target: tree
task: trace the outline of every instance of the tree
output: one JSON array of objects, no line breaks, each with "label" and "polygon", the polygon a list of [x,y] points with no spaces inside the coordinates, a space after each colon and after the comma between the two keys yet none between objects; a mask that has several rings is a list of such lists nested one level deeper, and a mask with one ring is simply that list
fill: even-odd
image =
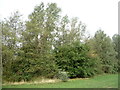
[{"label": "tree", "polygon": [[[59,18],[59,14],[60,10],[55,3],[47,4],[46,8],[44,5],[44,3],[41,3],[41,4],[35,7],[33,12],[29,15],[29,19],[26,23],[26,30],[22,33],[23,37],[22,39],[23,39],[21,50],[21,52],[19,54],[19,60],[16,62],[14,62],[18,65],[19,63],[19,66],[17,68],[13,67],[14,71],[17,71],[16,74],[23,77],[20,79],[26,80],[30,80],[31,77],[40,76],[52,78],[55,74],[57,70],[55,69],[57,68],[54,60],[54,55],[52,55],[52,45],[53,37],[54,37],[52,33],[55,29],[56,27],[56,23]],[[24,72],[23,70],[24,68]],[[24,78],[25,77],[27,78]]]},{"label": "tree", "polygon": [[2,21],[1,25],[2,23],[2,55],[3,59],[2,57],[3,69],[4,67],[3,72],[4,77],[6,77],[6,79],[10,77],[11,77],[12,72],[11,70],[12,62],[14,62],[16,60],[18,51],[19,51],[19,46],[18,44],[20,43],[21,31],[22,31],[24,26],[23,27],[23,22],[22,22],[20,13],[17,11],[16,12],[7,19],[6,19],[3,21]]},{"label": "tree", "polygon": [[56,39],[55,37],[56,41],[55,39],[56,46],[55,44],[54,47],[58,47],[62,45],[74,43],[73,42],[84,40],[83,39],[85,32],[86,26],[81,22],[79,22],[77,17],[75,17],[70,20],[69,19],[67,15],[63,17],[62,16],[60,23],[59,21],[59,25],[56,32]]},{"label": "tree", "polygon": [[100,60],[102,67],[103,72],[108,73],[114,73],[117,71],[117,67],[116,69],[113,67],[116,67],[116,64],[115,64],[117,61],[115,57],[116,55],[116,53],[114,49],[112,41],[109,36],[106,35],[102,30],[98,30],[95,34],[95,35],[92,41],[92,45],[91,45],[93,50],[93,54],[98,56]]},{"label": "tree", "polygon": [[0,85],[2,85],[2,72],[3,68],[2,67],[2,22],[0,20],[0,77],[1,75],[0,79],[0,83],[1,81]]},{"label": "tree", "polygon": [[60,46],[56,51],[55,49],[56,59],[57,65],[58,65],[60,70],[61,68],[64,71],[68,72],[68,74],[70,78],[83,77],[90,77],[96,74],[97,70],[97,62],[95,61],[98,61],[94,58],[92,58],[87,55],[89,50],[88,46],[85,44],[80,43],[80,41],[76,41],[78,42],[74,42],[71,44],[66,45],[68,44],[66,44],[62,46]]},{"label": "tree", "polygon": [[120,35],[119,34],[115,34],[114,36],[113,34],[112,41],[113,39],[114,48],[117,53],[116,57],[118,61],[118,67],[120,71],[120,66],[119,68],[120,64],[120,47],[119,49],[120,45]]}]

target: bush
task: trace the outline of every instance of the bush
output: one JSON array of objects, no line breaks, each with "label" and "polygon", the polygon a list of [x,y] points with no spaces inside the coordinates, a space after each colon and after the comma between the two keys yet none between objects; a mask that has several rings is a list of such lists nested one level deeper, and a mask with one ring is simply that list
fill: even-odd
[{"label": "bush", "polygon": [[71,78],[75,78],[78,77],[78,78],[82,77],[82,78],[86,77],[90,77],[94,75],[95,75],[96,72],[95,69],[98,65],[98,63],[96,66],[97,61],[96,63],[96,59],[90,58],[87,54],[89,50],[88,46],[79,42],[76,42],[70,45],[65,45],[61,46],[56,49],[55,50],[56,58],[56,62],[60,70],[61,68],[64,71],[68,72],[68,76]]},{"label": "bush", "polygon": [[102,69],[104,72],[105,73],[112,73],[112,66],[108,65],[102,65]]},{"label": "bush", "polygon": [[58,78],[64,82],[67,82],[68,81],[68,77],[67,72],[59,72],[59,74]]}]

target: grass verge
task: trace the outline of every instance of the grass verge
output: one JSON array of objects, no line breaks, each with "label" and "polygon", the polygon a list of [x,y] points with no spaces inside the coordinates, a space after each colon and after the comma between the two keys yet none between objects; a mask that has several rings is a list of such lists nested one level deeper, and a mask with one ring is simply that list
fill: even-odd
[{"label": "grass verge", "polygon": [[3,85],[3,88],[118,88],[118,74],[103,74],[105,75],[101,75],[86,79],[76,78],[78,79],[71,79],[67,82],[62,82],[48,83],[40,83],[36,84],[38,83],[34,84],[36,83],[32,84],[28,84],[14,85]]}]

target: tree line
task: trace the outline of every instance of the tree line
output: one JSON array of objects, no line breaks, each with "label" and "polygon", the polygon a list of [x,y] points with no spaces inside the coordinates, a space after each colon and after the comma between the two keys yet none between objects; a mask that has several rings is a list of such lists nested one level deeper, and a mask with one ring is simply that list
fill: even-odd
[{"label": "tree line", "polygon": [[24,21],[23,22],[22,16],[18,11],[14,12],[11,16],[5,19],[0,21],[0,28],[2,32],[2,53],[3,75],[3,80],[8,81],[23,81],[21,80],[27,81],[31,80],[33,77],[37,77],[39,76],[47,78],[53,78],[57,75],[59,71],[64,71],[68,73],[69,78],[76,78],[83,77],[81,78],[91,77],[97,74],[108,73],[117,73],[118,71],[119,61],[120,57],[119,52],[120,54],[120,36],[119,34],[115,34],[112,38],[112,39],[101,30],[96,31],[94,37],[88,37],[86,34],[86,25],[79,21],[77,17],[72,18],[70,19],[67,15],[63,16],[60,15],[61,11],[61,10],[57,5],[56,3],[49,3],[46,5],[42,2],[41,4],[35,7],[33,12],[28,16],[28,20]]}]

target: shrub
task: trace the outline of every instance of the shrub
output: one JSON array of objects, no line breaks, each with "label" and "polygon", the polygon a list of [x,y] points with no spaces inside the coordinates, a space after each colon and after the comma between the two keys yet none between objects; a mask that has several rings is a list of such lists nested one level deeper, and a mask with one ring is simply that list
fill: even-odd
[{"label": "shrub", "polygon": [[96,59],[90,58],[87,54],[89,50],[88,46],[79,42],[76,42],[70,45],[65,45],[61,46],[56,49],[55,50],[56,58],[56,62],[60,70],[61,68],[64,71],[68,72],[68,76],[71,78],[81,77],[85,78],[83,77],[90,77],[94,75],[95,75],[96,71],[96,68],[98,65],[96,61]]},{"label": "shrub", "polygon": [[59,72],[59,76],[58,77],[61,81],[66,82],[68,81],[68,77],[67,72]]}]

